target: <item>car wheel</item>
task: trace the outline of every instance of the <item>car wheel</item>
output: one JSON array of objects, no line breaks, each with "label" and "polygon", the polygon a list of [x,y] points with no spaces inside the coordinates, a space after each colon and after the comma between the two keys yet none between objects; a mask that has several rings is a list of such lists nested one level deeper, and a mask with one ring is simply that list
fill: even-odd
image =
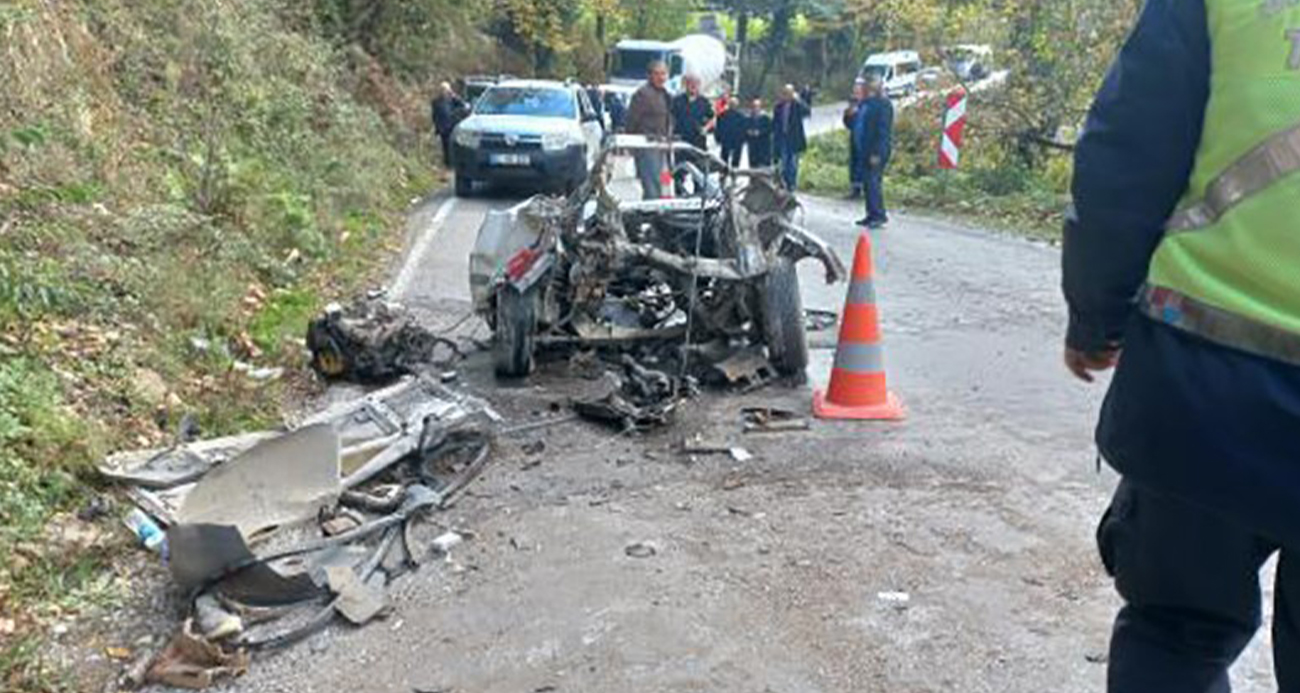
[{"label": "car wheel", "polygon": [[459,173],[454,175],[454,189],[456,197],[470,197],[473,192],[473,188],[474,180]]},{"label": "car wheel", "polygon": [[494,344],[495,373],[501,378],[521,378],[530,374],[534,367],[534,346],[536,327],[536,300],[533,292],[521,292],[508,284],[497,293]]},{"label": "car wheel", "polygon": [[770,360],[778,372],[787,376],[803,376],[809,361],[799,280],[795,263],[791,259],[782,257],[777,259],[764,278],[761,300],[761,320]]}]

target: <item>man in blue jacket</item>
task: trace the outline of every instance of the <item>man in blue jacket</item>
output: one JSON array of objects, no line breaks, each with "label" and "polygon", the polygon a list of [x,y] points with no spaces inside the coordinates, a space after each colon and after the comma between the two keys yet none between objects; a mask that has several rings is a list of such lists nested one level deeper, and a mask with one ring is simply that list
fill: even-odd
[{"label": "man in blue jacket", "polygon": [[1063,285],[1070,312],[1064,362],[1080,380],[1117,365],[1097,429],[1098,449],[1123,479],[1097,532],[1102,557],[1125,603],[1115,622],[1109,658],[1109,689],[1113,692],[1229,692],[1228,669],[1255,634],[1261,619],[1259,572],[1266,560],[1279,553],[1273,632],[1275,670],[1281,692],[1300,691],[1300,299],[1300,4],[1291,0],[1149,0],[1094,103],[1075,154],[1074,207],[1065,228]]},{"label": "man in blue jacket", "polygon": [[884,202],[883,176],[892,152],[892,134],[894,111],[892,104],[885,94],[881,80],[877,77],[871,77],[865,85],[867,97],[856,113],[853,133],[858,165],[863,169],[859,177],[864,183],[866,202],[866,216],[856,222],[860,227],[879,228],[889,222]]}]

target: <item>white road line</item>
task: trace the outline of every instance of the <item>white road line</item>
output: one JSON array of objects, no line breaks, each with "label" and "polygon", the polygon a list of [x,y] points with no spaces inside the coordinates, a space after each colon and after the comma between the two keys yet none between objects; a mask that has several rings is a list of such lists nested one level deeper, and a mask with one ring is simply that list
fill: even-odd
[{"label": "white road line", "polygon": [[405,295],[420,263],[434,238],[443,224],[454,209],[458,200],[456,196],[451,196],[442,203],[429,224],[417,239],[411,251],[407,256],[397,278],[392,284],[391,295],[396,298],[400,298]]}]

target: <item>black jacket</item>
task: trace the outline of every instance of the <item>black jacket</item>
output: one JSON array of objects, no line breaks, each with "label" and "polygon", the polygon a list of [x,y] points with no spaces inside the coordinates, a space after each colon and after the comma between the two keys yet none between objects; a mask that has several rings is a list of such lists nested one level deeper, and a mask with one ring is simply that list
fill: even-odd
[{"label": "black jacket", "polygon": [[774,145],[778,151],[788,150],[797,153],[801,153],[807,149],[807,141],[803,120],[810,116],[811,112],[807,105],[801,101],[796,99],[790,101],[778,103],[775,108],[772,119]]},{"label": "black jacket", "polygon": [[749,166],[755,168],[772,166],[773,127],[773,118],[762,111],[751,115],[747,118],[746,141],[749,159]]},{"label": "black jacket", "polygon": [[749,125],[749,117],[735,109],[728,109],[718,116],[715,132],[715,137],[720,146],[728,150],[741,148],[745,144],[746,132]]},{"label": "black jacket", "polygon": [[1146,278],[1153,253],[1163,235],[1163,225],[1185,192],[1202,134],[1205,109],[1210,96],[1212,65],[1207,13],[1204,0],[1150,0],[1095,100],[1075,154],[1074,208],[1067,225],[1064,246],[1064,285],[1070,320],[1067,344],[1085,351],[1120,344],[1124,349],[1102,411],[1096,436],[1102,456],[1132,483],[1201,504],[1290,547],[1300,546],[1300,389],[1300,368],[1211,343],[1134,312],[1134,295]]},{"label": "black jacket", "polygon": [[704,127],[713,117],[713,108],[708,99],[702,96],[691,97],[685,93],[681,93],[673,98],[671,109],[673,120],[673,132],[676,139],[689,143],[704,150],[707,146],[707,142]]},{"label": "black jacket", "polygon": [[431,104],[431,117],[436,132],[440,135],[448,135],[462,119],[468,115],[469,108],[465,101],[459,97],[454,95],[449,97],[445,96],[436,97]]}]

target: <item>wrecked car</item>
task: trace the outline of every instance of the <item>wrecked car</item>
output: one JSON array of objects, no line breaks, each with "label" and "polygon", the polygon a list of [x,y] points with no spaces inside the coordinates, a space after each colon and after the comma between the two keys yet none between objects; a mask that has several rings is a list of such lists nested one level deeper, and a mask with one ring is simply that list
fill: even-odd
[{"label": "wrecked car", "polygon": [[[480,229],[471,259],[470,280],[475,309],[492,326],[496,373],[502,377],[523,377],[532,371],[538,352],[559,349],[627,349],[658,346],[685,371],[687,364],[698,367],[710,358],[758,346],[780,375],[801,377],[809,359],[796,263],[809,257],[822,263],[829,284],[845,276],[844,266],[829,245],[795,223],[799,202],[769,171],[732,169],[715,156],[686,144],[658,142],[639,136],[620,135],[608,138],[588,179],[568,198],[537,196],[507,210],[491,212]],[[628,155],[650,149],[662,151],[688,193],[675,199],[619,199],[639,196]]]}]

